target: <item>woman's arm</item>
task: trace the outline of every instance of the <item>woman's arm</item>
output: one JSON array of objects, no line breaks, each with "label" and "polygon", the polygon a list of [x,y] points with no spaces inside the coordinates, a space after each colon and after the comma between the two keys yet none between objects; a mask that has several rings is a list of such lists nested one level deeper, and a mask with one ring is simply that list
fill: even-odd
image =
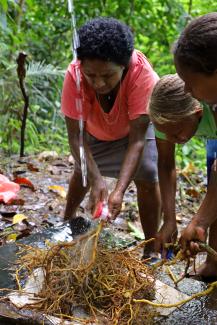
[{"label": "woman's arm", "polygon": [[111,213],[114,219],[119,213],[121,209],[121,206],[124,194],[136,171],[139,164],[142,153],[144,148],[145,140],[145,135],[147,128],[149,124],[149,118],[147,115],[143,115],[138,118],[134,120],[130,121],[129,144],[121,167],[120,174],[118,181],[114,190],[111,194],[109,198],[109,209]]},{"label": "woman's arm", "polygon": [[[96,205],[99,201],[104,201],[108,196],[106,184],[103,178],[93,157],[85,138],[85,130],[84,132],[84,148],[86,157],[87,167],[88,184],[91,186],[90,199],[90,207],[92,212],[95,209]],[[79,125],[79,121],[66,117],[65,117],[68,134],[68,138],[71,152],[77,162],[80,163],[79,146],[79,132],[80,134]]]},{"label": "woman's arm", "polygon": [[217,160],[215,160],[212,166],[209,183],[207,188],[207,192],[203,201],[195,217],[198,221],[198,223],[206,229],[217,219],[217,200],[216,202],[217,194]]},{"label": "woman's arm", "polygon": [[[213,224],[217,219],[217,200],[216,202],[217,194],[217,160],[215,160],[213,164],[210,176],[210,180],[208,185],[207,192],[201,205],[196,215],[192,219],[186,229],[185,228],[180,239],[181,244],[184,249],[188,246],[189,242],[197,240],[204,241],[206,237],[207,228]],[[191,250],[194,252],[198,250],[198,245],[195,243],[190,243]]]}]

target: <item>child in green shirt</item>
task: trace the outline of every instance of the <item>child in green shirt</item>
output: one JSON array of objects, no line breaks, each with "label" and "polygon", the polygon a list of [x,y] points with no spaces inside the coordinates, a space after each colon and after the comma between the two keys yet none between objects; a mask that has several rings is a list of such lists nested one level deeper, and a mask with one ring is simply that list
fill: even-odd
[{"label": "child in green shirt", "polygon": [[[217,217],[217,206],[215,198],[217,195],[217,174],[214,162],[216,157],[217,149],[217,129],[216,125],[217,113],[207,106],[201,104],[188,93],[185,93],[184,86],[184,82],[176,75],[167,75],[160,79],[153,90],[149,108],[150,113],[150,117],[153,122],[156,129],[156,133],[158,153],[158,169],[164,216],[164,223],[156,237],[156,250],[161,251],[164,247],[164,243],[174,240],[177,230],[175,212],[176,176],[175,157],[175,143],[184,144],[195,135],[206,137],[211,142],[212,146],[208,146],[208,155],[207,159],[208,165],[208,173],[210,176],[206,195],[198,211],[184,231],[181,239],[181,243],[187,244],[192,240],[205,240],[207,229],[210,225],[210,232],[209,243],[212,248],[217,249],[217,237],[212,236],[212,228],[216,221]],[[207,277],[217,275],[217,262],[208,256],[207,261],[198,272]],[[194,253],[198,249],[197,244],[191,242],[191,248]],[[186,234],[190,231],[192,235],[186,243]],[[213,164],[213,170],[210,169]]]}]

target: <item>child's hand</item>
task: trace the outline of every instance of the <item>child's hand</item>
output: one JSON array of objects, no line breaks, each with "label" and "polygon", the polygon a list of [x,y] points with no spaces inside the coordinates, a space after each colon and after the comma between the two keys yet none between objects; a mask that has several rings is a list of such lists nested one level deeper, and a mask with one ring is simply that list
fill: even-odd
[{"label": "child's hand", "polygon": [[175,243],[176,241],[177,235],[178,233],[176,224],[168,222],[165,222],[158,233],[156,234],[155,245],[155,251],[160,252],[162,256],[162,258],[166,258],[167,254],[167,249],[165,249],[164,244],[167,243]]}]

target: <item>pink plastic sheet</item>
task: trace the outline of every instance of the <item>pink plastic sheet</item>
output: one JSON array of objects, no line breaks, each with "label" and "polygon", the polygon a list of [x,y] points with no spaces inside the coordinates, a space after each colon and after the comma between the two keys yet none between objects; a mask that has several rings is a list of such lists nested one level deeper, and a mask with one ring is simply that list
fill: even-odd
[{"label": "pink plastic sheet", "polygon": [[20,189],[20,185],[13,182],[12,182],[5,176],[1,174],[0,175],[0,202],[8,203],[17,197],[15,196]]}]

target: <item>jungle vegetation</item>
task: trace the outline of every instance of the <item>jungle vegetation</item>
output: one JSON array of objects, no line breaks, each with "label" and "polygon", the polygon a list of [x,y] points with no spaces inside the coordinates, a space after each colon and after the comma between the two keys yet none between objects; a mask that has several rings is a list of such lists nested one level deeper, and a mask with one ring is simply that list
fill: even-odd
[{"label": "jungle vegetation", "polygon": [[[25,153],[32,154],[44,150],[54,150],[67,153],[69,151],[64,121],[60,113],[60,101],[62,84],[65,70],[72,59],[71,43],[72,39],[71,17],[68,11],[67,0],[0,0],[0,139],[0,149],[2,153],[9,155],[19,153],[21,120],[23,112],[24,103],[18,80],[16,59],[20,51],[24,51],[27,55],[25,85],[30,101],[27,121],[25,141]],[[171,52],[171,46],[186,24],[194,17],[216,10],[216,4],[200,0],[74,0],[77,26],[81,25],[87,20],[97,16],[112,16],[125,22],[131,27],[135,37],[135,44],[150,60],[155,69],[160,76],[175,72]],[[177,153],[180,163],[184,165],[191,159],[202,168],[204,163],[204,143],[195,140],[178,149]]]}]

